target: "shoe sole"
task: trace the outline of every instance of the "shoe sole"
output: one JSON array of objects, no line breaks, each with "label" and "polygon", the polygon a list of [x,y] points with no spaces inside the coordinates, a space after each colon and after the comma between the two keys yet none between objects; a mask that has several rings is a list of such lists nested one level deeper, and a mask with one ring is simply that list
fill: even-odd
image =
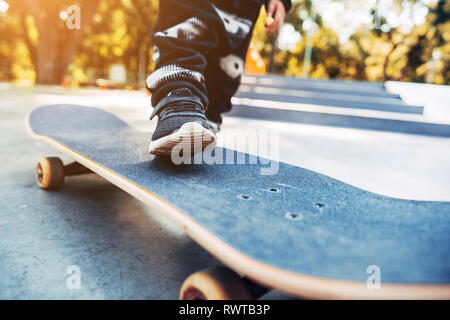
[{"label": "shoe sole", "polygon": [[213,132],[203,127],[200,123],[194,122],[189,122],[182,125],[181,128],[175,131],[170,135],[161,138],[151,142],[149,149],[149,153],[155,155],[171,155],[172,151],[176,148],[178,153],[181,150],[191,150],[192,155],[205,150],[213,148],[216,146],[216,137]]}]

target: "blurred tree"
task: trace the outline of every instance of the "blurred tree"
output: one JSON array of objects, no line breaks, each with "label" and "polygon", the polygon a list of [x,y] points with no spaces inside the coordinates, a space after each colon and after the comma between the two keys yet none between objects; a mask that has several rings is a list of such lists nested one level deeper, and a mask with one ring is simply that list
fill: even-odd
[{"label": "blurred tree", "polygon": [[433,56],[433,52],[438,52],[440,57],[433,66],[436,70],[433,82],[442,84],[446,84],[450,83],[450,2],[445,0],[439,0],[435,7],[431,7],[429,14],[427,16],[426,23],[422,26],[418,26],[414,28],[411,39],[409,43],[409,49],[405,54],[405,61],[401,69],[397,80],[405,80],[423,82],[427,79],[425,71],[429,72],[431,61],[436,60]]},{"label": "blurred tree", "polygon": [[[43,84],[60,84],[72,59],[76,52],[82,39],[83,33],[98,7],[99,1],[93,0],[42,0],[38,1],[20,0],[15,0],[11,5],[11,11],[19,14],[21,24],[23,33],[23,39],[27,46],[30,56],[35,68],[36,78],[36,83]],[[81,15],[81,21],[80,29],[69,29],[63,19],[64,16],[61,12],[65,11],[69,6],[74,4],[79,6]]]},{"label": "blurred tree", "polygon": [[[375,28],[369,31],[361,31],[359,37],[352,36],[353,40],[357,40],[365,58],[366,64],[366,73],[369,80],[385,81],[390,80],[425,82],[431,67],[435,75],[432,82],[439,83],[448,83],[449,79],[444,70],[448,70],[450,52],[448,42],[450,35],[450,4],[444,0],[440,0],[433,6],[429,6],[427,15],[423,23],[415,24],[406,30],[402,25],[386,27],[383,31],[383,27],[388,26],[387,17],[379,16],[381,28]],[[438,61],[433,62],[433,54],[437,49],[442,56]],[[411,1],[413,5],[424,4],[420,1]],[[407,4],[397,1],[399,6]]]},{"label": "blurred tree", "polygon": [[113,64],[123,64],[128,72],[128,82],[143,86],[146,75],[153,69],[153,62],[151,58],[152,46],[150,34],[157,17],[158,7],[158,0],[108,0],[101,3],[87,31],[87,36],[84,40],[72,66],[73,68],[80,68],[89,73],[88,78],[105,77],[109,66]]},{"label": "blurred tree", "polygon": [[[450,82],[450,0],[403,0],[381,1],[382,7],[370,9],[366,0],[293,0],[293,7],[279,33],[269,33],[264,26],[265,10],[256,25],[252,42],[263,58],[270,72],[299,76],[304,74],[305,51],[308,43],[312,44],[311,65],[308,73],[312,77],[354,79],[374,81],[394,80],[445,83]],[[157,18],[158,0],[0,0],[10,3],[9,11],[0,13],[0,79],[23,79],[34,80],[38,83],[59,84],[66,74],[77,82],[85,82],[108,76],[110,65],[119,64],[126,68],[129,83],[142,85],[146,75],[153,70],[152,51],[150,32]],[[69,29],[66,24],[64,11],[73,3],[81,8],[81,30]],[[401,22],[393,24],[393,17]],[[359,15],[364,15],[364,19],[357,20]]]},{"label": "blurred tree", "polygon": [[[292,9],[286,18],[286,24],[290,24],[299,35],[298,43],[292,48],[280,48],[277,41],[278,34],[267,33],[263,25],[264,15],[257,24],[252,42],[260,52],[271,72],[299,76],[303,75],[303,63],[308,37],[312,37],[311,76],[322,78],[339,78],[378,81],[394,80],[423,82],[432,75],[434,83],[449,83],[450,43],[450,2],[445,0],[430,1],[412,0],[394,0],[383,11],[376,7],[370,10],[373,20],[371,24],[364,24],[353,30],[347,38],[335,31],[344,30],[353,24],[354,16],[350,14],[350,21],[344,22],[345,13],[368,6],[365,1],[350,0],[322,1],[328,3],[339,3],[344,12],[344,16],[338,16],[326,25],[320,13],[337,10],[326,6],[320,12],[316,7],[321,2],[308,0],[294,0]],[[314,23],[318,26],[313,36],[305,27],[311,27],[311,8],[316,8]],[[396,14],[412,26],[408,29],[400,23],[392,25],[388,24]],[[425,9],[425,19],[422,23],[415,15],[419,11],[424,12]],[[340,24],[340,28],[336,28],[336,24]]]},{"label": "blurred tree", "polygon": [[[1,36],[0,40],[0,80],[7,80],[13,77],[13,73],[12,71],[13,65],[13,61],[10,57],[12,51],[13,52],[16,44],[16,40],[18,36],[17,32],[19,25],[17,17],[8,19],[0,16],[0,32]],[[2,15],[5,16],[5,14]]]}]

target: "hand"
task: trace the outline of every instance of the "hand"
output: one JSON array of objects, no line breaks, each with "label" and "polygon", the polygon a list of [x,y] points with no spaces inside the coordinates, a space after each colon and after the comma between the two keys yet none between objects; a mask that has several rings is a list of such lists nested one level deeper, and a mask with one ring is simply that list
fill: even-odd
[{"label": "hand", "polygon": [[266,21],[266,25],[267,30],[271,31],[275,31],[279,29],[283,23],[286,15],[286,10],[283,3],[279,0],[270,0],[269,3],[268,7],[267,12],[268,17]]}]

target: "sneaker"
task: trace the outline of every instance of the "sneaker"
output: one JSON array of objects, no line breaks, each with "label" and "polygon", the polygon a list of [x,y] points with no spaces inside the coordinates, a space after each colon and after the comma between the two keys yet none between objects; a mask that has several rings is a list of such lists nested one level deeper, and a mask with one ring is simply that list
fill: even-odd
[{"label": "sneaker", "polygon": [[179,153],[179,150],[189,150],[192,154],[212,148],[216,145],[216,137],[207,122],[205,115],[204,106],[199,97],[193,94],[191,90],[187,88],[181,88],[173,91],[160,101],[153,111],[151,119],[158,115],[158,122],[150,143],[149,152],[155,155],[170,155],[176,146]]}]

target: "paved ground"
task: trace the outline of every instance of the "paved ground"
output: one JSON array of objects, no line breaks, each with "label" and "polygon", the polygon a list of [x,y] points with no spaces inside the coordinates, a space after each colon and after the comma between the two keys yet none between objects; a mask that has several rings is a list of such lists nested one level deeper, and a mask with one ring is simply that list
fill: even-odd
[{"label": "paved ground", "polygon": [[[149,100],[143,93],[111,92],[96,90],[65,91],[59,88],[17,89],[3,84],[0,88],[0,132],[1,136],[0,173],[0,298],[31,298],[35,299],[56,298],[106,298],[169,299],[176,298],[182,281],[191,273],[219,263],[192,241],[175,225],[96,175],[70,178],[62,191],[47,193],[36,187],[34,179],[34,164],[40,157],[57,154],[51,148],[30,139],[25,131],[24,120],[26,113],[38,105],[54,103],[75,103],[102,107],[118,115],[141,130],[151,131],[152,125],[148,121],[150,110],[145,107]],[[246,126],[253,128],[276,128],[280,135],[280,160],[318,171],[365,189],[387,195],[411,199],[450,201],[450,139],[382,132],[227,118],[223,124],[226,135],[233,135],[234,129]],[[81,267],[81,290],[70,290],[66,288],[67,268],[70,264]],[[281,294],[273,291],[266,298],[286,298]]]}]

